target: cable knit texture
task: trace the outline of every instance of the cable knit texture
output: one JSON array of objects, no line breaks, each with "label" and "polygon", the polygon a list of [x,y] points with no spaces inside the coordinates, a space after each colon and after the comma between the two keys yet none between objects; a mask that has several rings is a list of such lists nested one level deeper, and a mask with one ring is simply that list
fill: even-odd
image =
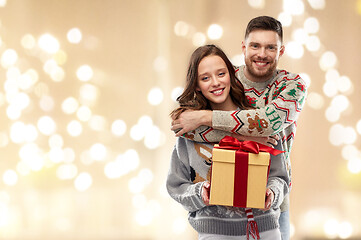
[{"label": "cable knit texture", "polygon": [[[171,162],[166,184],[168,192],[172,198],[178,202],[189,212],[188,219],[191,225],[197,232],[213,234],[230,235],[246,235],[247,216],[244,208],[231,207],[218,205],[206,206],[203,201],[201,195],[202,186],[206,180],[210,180],[210,169],[212,161],[212,154],[213,144],[196,142],[183,138],[178,138],[172,154]],[[274,192],[275,198],[270,210],[265,212],[258,209],[253,209],[254,218],[257,223],[260,232],[274,229],[279,227],[278,220],[280,212],[280,206],[284,197],[288,192],[288,187],[289,181],[284,159],[284,153],[274,156],[271,155],[271,164],[267,186]],[[281,141],[276,147],[276,149],[282,150]]]}]

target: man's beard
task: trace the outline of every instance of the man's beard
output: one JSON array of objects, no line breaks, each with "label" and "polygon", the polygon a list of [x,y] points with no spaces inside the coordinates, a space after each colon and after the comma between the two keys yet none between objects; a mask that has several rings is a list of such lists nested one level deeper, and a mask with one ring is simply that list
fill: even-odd
[{"label": "man's beard", "polygon": [[270,64],[266,71],[258,71],[252,64],[253,62],[254,61],[249,59],[245,61],[245,66],[246,64],[248,74],[252,76],[251,77],[258,79],[264,80],[265,81],[271,78],[276,68],[276,63],[274,62],[268,64]]}]

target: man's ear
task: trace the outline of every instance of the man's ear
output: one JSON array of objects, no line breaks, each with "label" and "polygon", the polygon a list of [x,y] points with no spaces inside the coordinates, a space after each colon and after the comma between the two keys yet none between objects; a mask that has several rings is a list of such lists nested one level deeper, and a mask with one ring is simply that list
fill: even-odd
[{"label": "man's ear", "polygon": [[246,44],[244,39],[241,43],[241,46],[243,54],[245,55],[246,49]]},{"label": "man's ear", "polygon": [[285,46],[283,44],[280,49],[279,57],[280,57],[284,54],[285,50]]}]

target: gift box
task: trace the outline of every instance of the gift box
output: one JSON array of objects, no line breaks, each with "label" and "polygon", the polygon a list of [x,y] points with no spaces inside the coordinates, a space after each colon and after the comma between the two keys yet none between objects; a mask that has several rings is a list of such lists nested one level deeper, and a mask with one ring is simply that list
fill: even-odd
[{"label": "gift box", "polygon": [[276,155],[283,152],[255,142],[249,141],[240,142],[236,139],[232,137],[225,137],[219,144],[214,146],[213,151],[211,176],[210,201],[210,205],[222,205],[249,208],[265,208],[265,196],[269,170],[270,164],[270,153]]}]

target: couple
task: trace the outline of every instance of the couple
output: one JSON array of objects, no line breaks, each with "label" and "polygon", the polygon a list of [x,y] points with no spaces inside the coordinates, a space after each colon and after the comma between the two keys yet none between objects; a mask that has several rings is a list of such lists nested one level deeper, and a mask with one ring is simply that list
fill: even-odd
[{"label": "couple", "polygon": [[245,66],[234,67],[222,50],[213,45],[207,45],[199,48],[192,54],[188,69],[185,89],[178,99],[180,106],[171,113],[172,119],[172,130],[177,131],[178,138],[173,151],[167,182],[167,188],[170,196],[183,205],[185,209],[189,211],[189,221],[192,226],[199,234],[199,239],[244,239],[248,238],[247,223],[249,219],[244,208],[229,207],[214,205],[209,205],[209,180],[213,143],[217,143],[225,136],[229,135],[241,140],[250,140],[273,146],[285,153],[275,156],[271,156],[269,179],[267,184],[265,209],[252,209],[253,216],[258,226],[259,235],[252,236],[256,239],[289,239],[289,198],[288,194],[291,183],[291,176],[290,153],[296,129],[296,121],[303,107],[306,95],[306,86],[304,82],[299,76],[277,68],[278,61],[285,51],[282,41],[283,35],[281,23],[272,17],[262,16],[252,19],[248,24],[242,44],[242,49],[245,59]]}]

